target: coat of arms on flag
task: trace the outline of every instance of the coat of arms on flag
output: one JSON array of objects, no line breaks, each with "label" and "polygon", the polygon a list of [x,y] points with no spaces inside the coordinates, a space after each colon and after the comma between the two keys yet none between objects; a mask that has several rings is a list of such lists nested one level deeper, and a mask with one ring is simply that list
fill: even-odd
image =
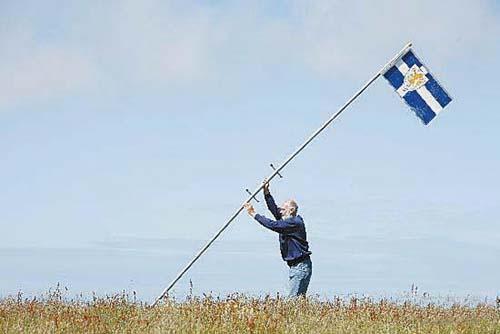
[{"label": "coat of arms on flag", "polygon": [[416,56],[410,48],[396,63],[385,72],[384,76],[399,95],[405,102],[426,125],[430,123],[435,117],[440,112],[452,101],[451,97],[437,81],[428,70]]}]

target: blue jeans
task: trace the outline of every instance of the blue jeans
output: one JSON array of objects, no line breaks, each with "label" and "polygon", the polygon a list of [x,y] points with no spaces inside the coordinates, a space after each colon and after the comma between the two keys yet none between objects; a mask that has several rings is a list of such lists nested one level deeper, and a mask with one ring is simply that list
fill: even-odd
[{"label": "blue jeans", "polygon": [[295,265],[290,267],[289,272],[289,292],[288,297],[290,298],[295,297],[306,294],[307,290],[312,274],[312,263],[309,257],[307,259]]}]

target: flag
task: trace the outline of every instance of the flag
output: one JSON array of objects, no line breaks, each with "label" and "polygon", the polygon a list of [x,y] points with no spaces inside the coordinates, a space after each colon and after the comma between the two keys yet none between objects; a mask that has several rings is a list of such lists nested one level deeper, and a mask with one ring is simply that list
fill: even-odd
[{"label": "flag", "polygon": [[412,49],[409,49],[396,63],[385,72],[384,76],[397,93],[426,126],[451,102],[452,98],[437,81],[429,71],[427,67],[418,59]]}]

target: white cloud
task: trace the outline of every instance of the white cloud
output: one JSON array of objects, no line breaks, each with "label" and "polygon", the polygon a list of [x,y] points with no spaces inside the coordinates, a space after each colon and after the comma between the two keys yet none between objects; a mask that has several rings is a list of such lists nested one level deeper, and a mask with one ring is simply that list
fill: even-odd
[{"label": "white cloud", "polygon": [[79,90],[87,88],[95,81],[96,71],[88,59],[81,55],[79,50],[65,46],[55,45],[41,45],[35,42],[33,37],[26,30],[1,39],[6,47],[4,53],[0,55],[0,107],[28,99],[50,98],[55,96],[59,96]]},{"label": "white cloud", "polygon": [[[91,57],[102,67],[111,69],[113,73],[133,80],[146,81],[182,81],[200,78],[203,73],[212,39],[210,35],[214,27],[214,23],[206,12],[195,6],[182,10],[170,4],[159,1],[131,1],[122,3],[92,17],[96,25],[89,32],[96,38],[89,38],[85,46],[90,52]],[[89,31],[85,21],[77,28],[81,34]]]},{"label": "white cloud", "polygon": [[421,49],[440,57],[444,61],[453,58],[468,57],[472,54],[479,56],[483,53],[491,50],[492,45],[498,44],[499,20],[492,14],[492,10],[487,1],[433,1],[429,0],[411,1],[383,0],[379,1],[332,1],[296,2],[294,12],[298,20],[297,33],[302,39],[303,58],[311,67],[328,75],[341,71],[345,73],[370,70],[374,70],[373,65],[367,58],[386,59],[408,41],[413,41],[416,48]]},{"label": "white cloud", "polygon": [[[366,1],[290,1],[281,16],[268,13],[269,5],[251,3],[206,5],[187,2],[148,0],[97,3],[90,7],[84,3],[59,15],[42,17],[41,23],[22,19],[22,12],[13,14],[0,33],[3,44],[8,46],[8,52],[0,54],[0,104],[21,99],[56,97],[94,87],[101,89],[118,84],[134,86],[157,86],[205,84],[227,77],[236,82],[241,81],[255,69],[265,67],[272,70],[274,65],[298,67],[326,77],[357,75],[373,70],[408,41],[413,39],[417,48],[443,62],[458,57],[484,56],[498,44],[500,22],[491,1],[402,1],[394,0]],[[60,20],[63,27],[55,40],[32,37],[47,29],[45,22]]]}]

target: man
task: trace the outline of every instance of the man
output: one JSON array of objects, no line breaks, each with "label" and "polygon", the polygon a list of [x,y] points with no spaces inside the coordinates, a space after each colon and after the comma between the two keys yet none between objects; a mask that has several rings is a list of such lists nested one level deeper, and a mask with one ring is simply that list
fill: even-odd
[{"label": "man", "polygon": [[289,297],[294,297],[306,294],[312,273],[312,264],[310,256],[309,246],[306,237],[305,225],[301,216],[297,215],[298,205],[294,200],[288,200],[283,203],[281,207],[277,207],[276,203],[270,193],[268,181],[264,179],[264,185],[263,189],[266,203],[268,208],[276,220],[270,219],[262,215],[256,213],[254,207],[249,203],[244,204],[248,214],[265,227],[280,234],[279,235],[280,249],[283,260],[286,261],[289,267]]}]

